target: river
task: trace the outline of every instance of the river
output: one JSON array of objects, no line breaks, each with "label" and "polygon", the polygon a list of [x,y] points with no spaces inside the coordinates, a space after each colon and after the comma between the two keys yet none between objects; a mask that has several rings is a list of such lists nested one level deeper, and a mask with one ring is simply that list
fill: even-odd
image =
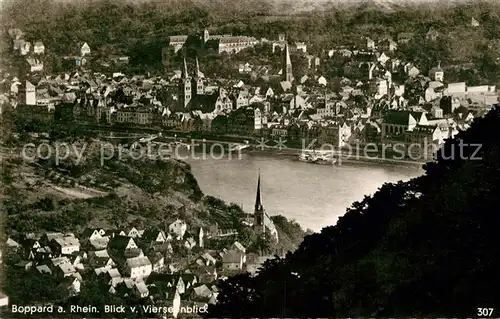
[{"label": "river", "polygon": [[227,158],[217,159],[209,157],[198,159],[191,157],[184,160],[191,165],[194,175],[204,193],[231,202],[241,205],[246,212],[253,212],[258,174],[259,170],[261,175],[261,189],[263,205],[266,211],[270,216],[280,214],[290,219],[294,219],[305,229],[317,231],[326,226],[335,224],[339,216],[343,215],[348,207],[354,202],[363,199],[365,195],[373,194],[384,182],[396,182],[400,180],[408,180],[422,174],[423,170],[417,166],[413,167],[395,166],[373,163],[344,163],[340,166],[318,165],[300,162],[291,158],[266,155],[244,154],[241,158]]}]

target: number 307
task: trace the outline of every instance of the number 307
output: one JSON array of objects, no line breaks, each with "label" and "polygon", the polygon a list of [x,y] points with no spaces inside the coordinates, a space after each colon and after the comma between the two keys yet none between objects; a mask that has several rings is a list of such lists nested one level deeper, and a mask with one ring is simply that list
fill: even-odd
[{"label": "number 307", "polygon": [[480,317],[488,317],[492,316],[494,309],[495,308],[477,308],[478,312],[477,315]]}]

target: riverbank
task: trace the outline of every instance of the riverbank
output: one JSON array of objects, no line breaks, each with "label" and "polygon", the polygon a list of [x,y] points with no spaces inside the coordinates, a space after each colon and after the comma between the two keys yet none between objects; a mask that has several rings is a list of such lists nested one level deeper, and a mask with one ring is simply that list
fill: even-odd
[{"label": "riverbank", "polygon": [[[389,153],[375,152],[366,152],[363,148],[359,148],[332,152],[334,157],[337,159],[337,164],[356,163],[374,163],[386,165],[422,166],[429,161],[418,161],[391,157]],[[256,145],[255,144],[241,151],[243,153],[260,156],[275,156],[284,157],[292,159],[297,159],[299,155],[303,150],[302,148],[276,147]],[[235,143],[231,142],[212,140],[197,140],[193,139],[189,141],[185,139],[181,139],[182,141],[190,143],[192,145],[197,145],[225,144],[230,145]],[[233,153],[237,153],[239,151],[233,151]]]},{"label": "riverbank", "polygon": [[[128,133],[161,134],[162,138],[167,140],[184,142],[192,145],[201,144],[209,145],[216,144],[222,144],[226,146],[236,143],[243,143],[248,142],[250,146],[240,152],[262,156],[277,156],[291,158],[297,158],[303,148],[280,147],[276,147],[257,144],[254,137],[234,136],[217,136],[211,135],[204,138],[198,133],[194,133],[148,129],[144,130],[141,128],[126,128],[91,125],[86,127],[92,130],[121,133]],[[401,157],[401,154],[392,154],[389,152],[375,152],[364,149],[361,147],[350,147],[343,150],[334,152],[334,156],[338,159],[338,164],[373,163],[386,165],[421,166],[430,161],[432,159],[424,160],[423,158],[415,159]],[[239,151],[233,151],[234,154]]]}]

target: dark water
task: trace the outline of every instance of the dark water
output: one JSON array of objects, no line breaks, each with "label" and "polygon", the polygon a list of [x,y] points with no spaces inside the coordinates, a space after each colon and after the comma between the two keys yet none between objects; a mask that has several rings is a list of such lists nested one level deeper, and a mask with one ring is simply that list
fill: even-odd
[{"label": "dark water", "polygon": [[256,186],[259,168],[261,173],[261,184],[263,204],[269,215],[280,214],[296,220],[304,228],[309,228],[318,232],[322,227],[335,224],[339,216],[343,215],[348,207],[355,201],[362,200],[365,195],[373,194],[384,182],[396,182],[400,180],[408,180],[422,174],[423,170],[418,167],[391,166],[382,164],[368,163],[353,163],[340,166],[318,165],[300,162],[292,158],[283,158],[266,155],[257,155],[243,154],[242,159],[230,158],[215,159],[208,156],[203,159],[188,158],[184,160],[191,164],[194,175],[197,179],[202,190],[205,194],[215,196],[229,202],[233,202],[243,206],[245,211],[252,212],[255,200]]}]

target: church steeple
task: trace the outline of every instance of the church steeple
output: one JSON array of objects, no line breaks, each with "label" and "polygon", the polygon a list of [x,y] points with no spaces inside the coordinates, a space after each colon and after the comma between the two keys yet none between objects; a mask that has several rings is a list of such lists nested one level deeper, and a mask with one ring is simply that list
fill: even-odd
[{"label": "church steeple", "polygon": [[188,71],[187,66],[186,58],[184,55],[183,63],[182,78],[183,80],[187,79],[188,75]]},{"label": "church steeple", "polygon": [[196,71],[195,75],[196,77],[200,77],[200,72],[201,74],[200,70],[198,58],[198,56],[196,56],[196,68],[195,73]]},{"label": "church steeple", "polygon": [[260,188],[261,190],[260,177],[260,170],[259,172],[256,196],[254,215],[254,229],[260,233],[263,233],[265,236],[265,213],[262,205]]},{"label": "church steeple", "polygon": [[289,49],[288,43],[286,43],[284,52],[282,70],[282,75],[283,81],[285,81],[292,82],[293,80],[292,66]]},{"label": "church steeple", "polygon": [[198,58],[198,56],[196,56],[196,69],[194,70],[192,80],[191,78],[192,84],[192,94],[193,96],[198,95],[203,95],[204,93],[204,85],[203,81],[204,75],[201,73]]},{"label": "church steeple", "polygon": [[184,54],[183,64],[183,68],[179,85],[179,90],[180,102],[182,106],[182,107],[186,108],[188,105],[192,97],[191,80],[188,73],[187,64],[185,55]]},{"label": "church steeple", "polygon": [[258,177],[257,190],[256,195],[255,208],[255,212],[259,212],[262,211],[263,208],[261,200],[260,187],[260,171]]}]

